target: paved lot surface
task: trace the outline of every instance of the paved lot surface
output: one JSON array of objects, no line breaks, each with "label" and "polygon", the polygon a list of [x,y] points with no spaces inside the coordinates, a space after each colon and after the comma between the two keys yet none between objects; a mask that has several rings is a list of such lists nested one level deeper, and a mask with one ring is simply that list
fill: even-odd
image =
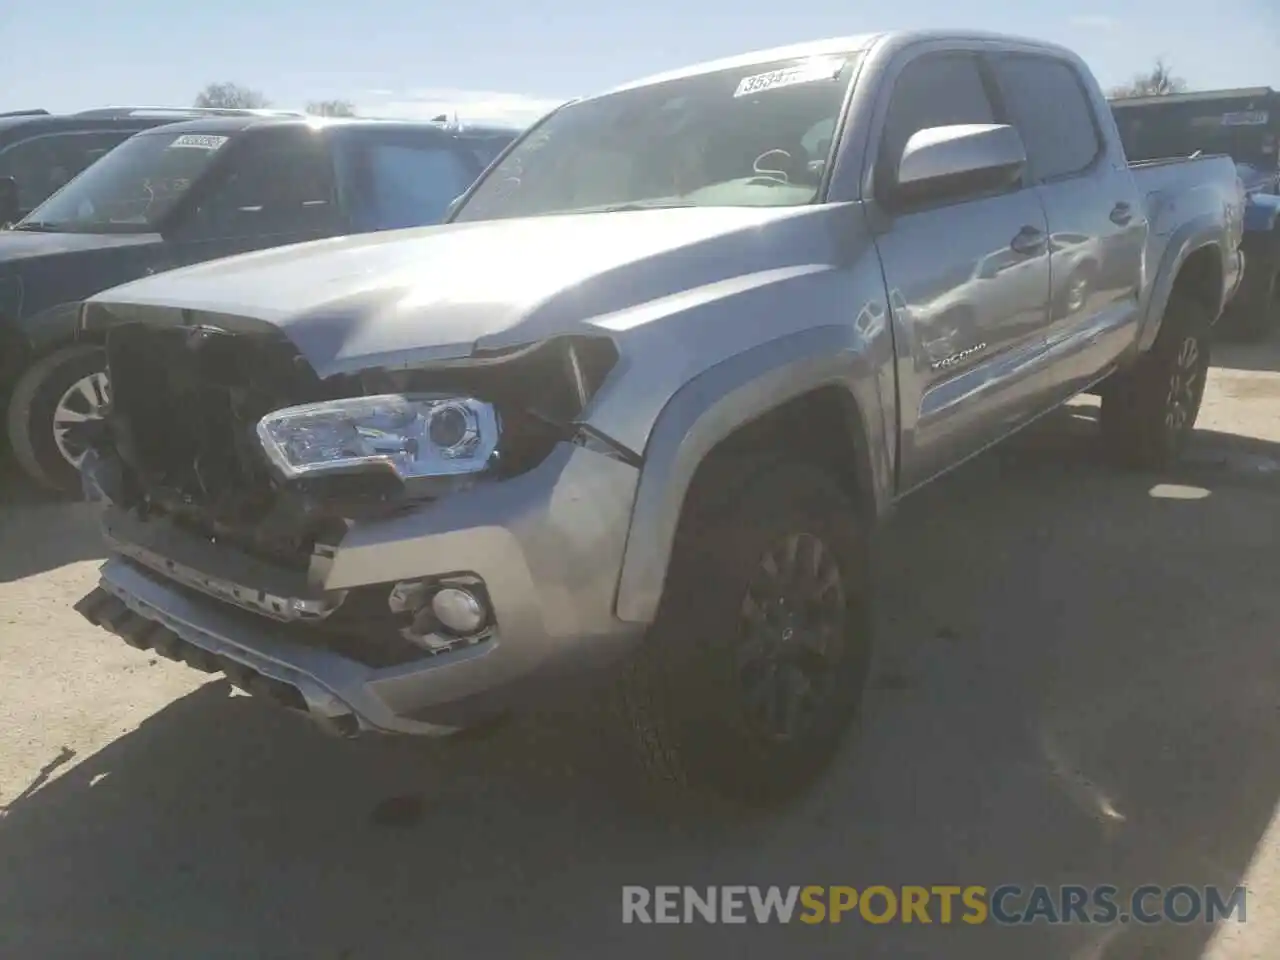
[{"label": "paved lot surface", "polygon": [[[905,506],[887,539],[881,594],[882,644],[864,729],[813,795],[780,814],[753,815],[640,787],[593,725],[573,716],[536,718],[469,744],[331,741],[300,722],[88,628],[68,608],[92,583],[99,550],[90,507],[45,504],[9,481],[0,513],[0,957],[414,958],[468,954],[521,957],[966,957],[1062,960],[1280,957],[1280,827],[1273,826],[1280,788],[1280,346],[1222,350],[1191,463],[1166,477],[1121,475],[1097,463],[1087,404],[965,468]],[[1247,924],[1230,927],[871,928],[854,921],[835,927],[633,927],[620,924],[621,884],[1034,883],[1251,885]]]}]

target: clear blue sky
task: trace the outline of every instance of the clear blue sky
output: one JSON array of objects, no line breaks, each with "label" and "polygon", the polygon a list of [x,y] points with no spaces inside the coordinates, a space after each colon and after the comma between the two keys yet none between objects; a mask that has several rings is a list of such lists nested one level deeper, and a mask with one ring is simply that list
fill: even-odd
[{"label": "clear blue sky", "polygon": [[970,27],[1020,33],[1068,44],[1087,59],[1105,84],[1123,81],[1161,55],[1195,87],[1271,85],[1280,89],[1280,0],[888,0],[651,0],[639,5],[596,0],[460,0],[438,3],[422,0],[233,0],[204,4],[159,0],[0,0],[0,110],[41,106],[56,111],[122,103],[185,104],[210,80],[232,80],[263,90],[277,106],[298,107],[310,99],[344,98],[375,114],[429,114],[446,104],[458,106],[463,116],[529,115],[554,102],[673,66],[789,42],[900,27]]}]

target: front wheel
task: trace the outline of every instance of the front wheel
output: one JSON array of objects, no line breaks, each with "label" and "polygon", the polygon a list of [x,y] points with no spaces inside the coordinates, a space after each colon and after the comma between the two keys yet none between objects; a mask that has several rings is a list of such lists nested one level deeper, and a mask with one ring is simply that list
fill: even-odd
[{"label": "front wheel", "polygon": [[15,458],[26,474],[43,487],[71,496],[82,491],[79,465],[87,451],[83,445],[74,441],[68,432],[74,424],[103,418],[109,398],[109,388],[102,349],[92,345],[78,344],[62,348],[40,359],[19,378],[10,401],[8,413],[8,434]]},{"label": "front wheel", "polygon": [[624,675],[621,700],[644,766],[658,779],[699,787],[749,802],[779,800],[800,791],[825,767],[860,706],[869,662],[871,631],[866,541],[853,505],[834,480],[816,466],[760,464],[749,459],[719,466],[716,480],[691,493],[679,530],[660,610],[643,647]]},{"label": "front wheel", "polygon": [[1203,397],[1210,361],[1210,311],[1200,303],[1176,293],[1167,305],[1161,329],[1154,346],[1129,369],[1115,376],[1103,391],[1100,419],[1104,443],[1110,456],[1129,466],[1156,469],[1168,466],[1182,454],[1192,434]]}]

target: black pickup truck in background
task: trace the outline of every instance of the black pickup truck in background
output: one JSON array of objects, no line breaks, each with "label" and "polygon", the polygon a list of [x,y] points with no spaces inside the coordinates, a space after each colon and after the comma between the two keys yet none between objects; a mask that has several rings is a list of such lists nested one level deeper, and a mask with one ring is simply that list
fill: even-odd
[{"label": "black pickup truck in background", "polygon": [[53,114],[44,109],[19,110],[0,113],[0,180],[11,178],[16,189],[16,214],[9,219],[19,219],[110,150],[136,133],[165,124],[215,116],[299,116],[291,111],[219,108],[147,107],[116,106],[91,109],[67,114]]},{"label": "black pickup truck in background", "polygon": [[138,134],[111,151],[0,236],[0,402],[5,405],[8,440],[19,466],[43,487],[66,492],[79,491],[78,461],[83,457],[73,424],[98,418],[109,392],[100,345],[77,331],[80,300],[111,287],[167,269],[254,250],[340,235],[427,225],[441,220],[449,206],[519,132],[515,128],[380,120],[320,120],[297,117],[238,116],[174,123]]}]

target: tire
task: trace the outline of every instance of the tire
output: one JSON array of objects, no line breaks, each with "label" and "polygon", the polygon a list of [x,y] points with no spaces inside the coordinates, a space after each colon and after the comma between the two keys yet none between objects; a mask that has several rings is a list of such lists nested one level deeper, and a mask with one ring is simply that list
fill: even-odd
[{"label": "tire", "polygon": [[1178,459],[1190,438],[1201,404],[1209,367],[1211,318],[1209,308],[1176,292],[1166,307],[1161,329],[1152,348],[1138,359],[1133,367],[1116,375],[1103,392],[1100,414],[1103,443],[1109,455],[1117,462],[1142,469],[1163,469]]},{"label": "tire", "polygon": [[102,350],[94,345],[78,344],[61,348],[41,358],[20,377],[15,386],[8,409],[8,434],[15,459],[29,477],[44,488],[67,495],[78,495],[82,490],[80,475],[75,465],[64,456],[55,437],[54,422],[55,412],[66,394],[77,383],[104,372],[105,360]]},{"label": "tire", "polygon": [[[751,803],[780,801],[801,792],[827,766],[860,706],[870,659],[872,635],[867,541],[854,506],[831,476],[814,466],[770,463],[751,458],[722,461],[702,476],[686,502],[659,611],[642,648],[624,670],[619,699],[642,764],[653,778]],[[785,575],[791,547],[792,570],[803,574],[790,583],[769,574],[769,564]],[[769,605],[781,595],[788,598],[789,606]],[[782,690],[810,695],[785,700]],[[787,716],[796,722],[785,732]]]}]

